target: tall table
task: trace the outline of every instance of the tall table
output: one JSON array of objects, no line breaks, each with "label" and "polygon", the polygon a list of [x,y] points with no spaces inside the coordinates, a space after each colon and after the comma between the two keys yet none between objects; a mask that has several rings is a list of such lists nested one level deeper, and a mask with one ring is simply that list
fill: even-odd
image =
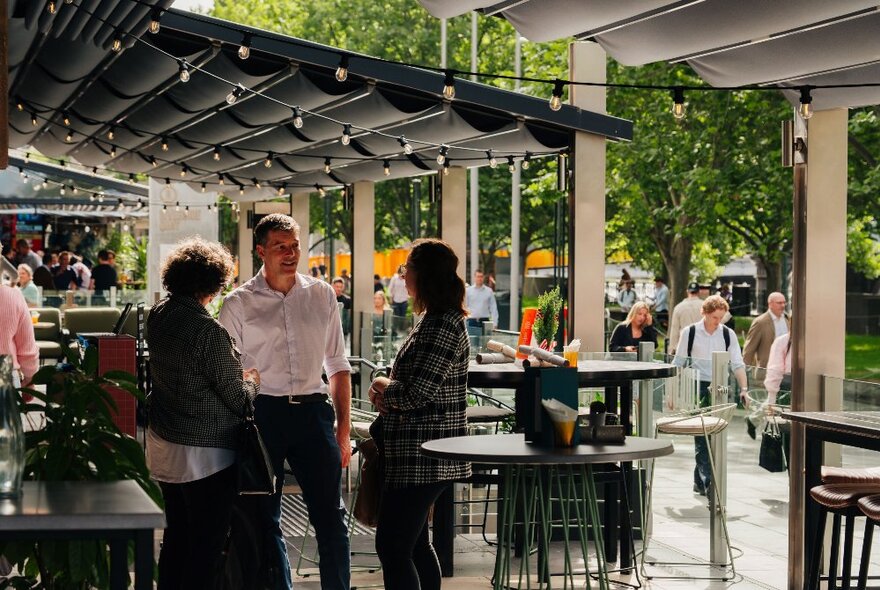
[{"label": "tall table", "polygon": [[[632,435],[632,417],[633,385],[635,381],[666,378],[676,375],[678,368],[672,364],[625,361],[581,360],[578,364],[578,386],[582,388],[600,387],[605,389],[605,402],[609,412],[618,412],[622,424],[626,426],[626,435]],[[450,489],[440,497],[435,505],[434,524],[434,543],[444,576],[451,576],[453,571],[454,521],[453,493]],[[524,383],[524,370],[515,363],[481,365],[471,361],[468,372],[468,387],[484,388],[517,389]],[[620,548],[620,565],[623,570],[632,566],[632,557],[629,545],[625,541],[626,535],[618,535],[619,522],[629,523],[620,517],[620,508],[616,501],[610,501],[612,488],[610,484],[606,489],[606,501],[604,505],[604,518],[608,530],[614,532],[605,538],[608,561],[617,561],[618,539]]]},{"label": "tall table", "polygon": [[[430,457],[496,465],[501,468],[504,488],[499,507],[498,542],[494,578],[494,589],[507,588],[510,582],[510,552],[517,510],[523,515],[524,537],[527,541],[533,536],[532,521],[541,521],[541,527],[536,531],[539,545],[538,576],[546,577],[549,570],[546,560],[549,555],[549,520],[552,513],[551,496],[555,496],[560,505],[565,546],[563,575],[572,581],[573,567],[569,547],[570,519],[575,521],[585,565],[589,563],[587,551],[588,531],[592,531],[596,549],[600,589],[607,588],[606,561],[592,471],[592,465],[642,460],[671,454],[673,449],[671,441],[650,438],[628,437],[623,444],[583,444],[568,448],[553,448],[525,442],[523,434],[499,434],[447,438],[425,442],[421,452]],[[520,577],[530,575],[528,546],[523,553]]]},{"label": "tall table", "polygon": [[128,541],[134,541],[135,567],[135,590],[149,590],[153,589],[153,541],[154,531],[165,527],[164,513],[133,480],[109,482],[81,481],[47,482],[24,481],[22,494],[17,500],[0,500],[0,541],[39,540],[101,539],[108,541],[110,548],[110,572],[111,588],[122,590],[128,588]]},{"label": "tall table", "polygon": [[809,565],[815,557],[810,556],[819,515],[818,506],[813,502],[809,493],[811,488],[821,483],[821,469],[823,462],[823,442],[830,442],[848,446],[880,451],[880,412],[853,412],[847,411],[825,412],[790,412],[782,412],[783,417],[789,419],[792,423],[803,426],[805,430],[805,470],[803,480],[804,518],[798,519],[795,526],[803,529],[789,531],[790,536],[800,536],[804,541],[801,555],[791,557],[790,572],[790,580],[793,571],[801,570],[805,589],[809,578]]}]

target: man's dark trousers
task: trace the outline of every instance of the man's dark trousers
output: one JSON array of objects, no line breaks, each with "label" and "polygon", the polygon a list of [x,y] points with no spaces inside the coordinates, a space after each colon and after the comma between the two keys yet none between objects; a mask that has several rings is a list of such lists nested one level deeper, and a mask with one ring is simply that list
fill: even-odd
[{"label": "man's dark trousers", "polygon": [[281,576],[276,578],[275,590],[288,590],[292,584],[286,544],[280,526],[283,467],[286,458],[302,491],[318,544],[320,577],[322,590],[350,590],[350,551],[348,535],[344,520],[345,511],[340,492],[341,470],[341,455],[334,433],[334,410],[328,402],[290,404],[287,397],[259,395],[255,401],[255,419],[279,479],[276,495],[265,497],[266,507],[267,527],[273,538],[269,548],[277,551],[276,563],[281,563]]}]

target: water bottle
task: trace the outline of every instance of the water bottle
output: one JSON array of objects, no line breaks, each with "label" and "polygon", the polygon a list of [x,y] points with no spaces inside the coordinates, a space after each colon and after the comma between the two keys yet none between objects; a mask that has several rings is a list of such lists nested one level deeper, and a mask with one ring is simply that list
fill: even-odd
[{"label": "water bottle", "polygon": [[18,407],[18,393],[13,384],[13,374],[12,357],[4,354],[0,359],[0,498],[15,498],[20,495],[22,487],[22,478],[24,467],[25,443],[21,417]]}]

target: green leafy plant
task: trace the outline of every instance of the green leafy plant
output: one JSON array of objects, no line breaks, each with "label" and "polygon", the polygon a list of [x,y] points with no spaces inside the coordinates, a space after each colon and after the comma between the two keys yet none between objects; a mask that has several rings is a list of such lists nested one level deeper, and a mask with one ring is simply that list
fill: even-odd
[{"label": "green leafy plant", "polygon": [[[122,371],[110,371],[99,377],[97,347],[87,347],[82,357],[76,352],[65,348],[67,364],[43,367],[33,378],[33,385],[45,385],[45,393],[32,388],[20,388],[20,412],[45,412],[45,421],[42,427],[26,432],[25,480],[50,481],[112,481],[128,479],[135,480],[156,503],[162,506],[161,491],[150,477],[142,448],[135,439],[123,433],[112,419],[117,407],[107,388],[118,388],[140,399],[142,395],[136,386],[135,376]],[[109,546],[103,540],[71,540],[67,541],[19,541],[0,545],[0,551],[18,570],[18,575],[0,581],[0,588],[23,588],[53,590],[109,588]],[[32,396],[43,403],[36,403],[27,396]]]},{"label": "green leafy plant", "polygon": [[559,314],[563,304],[560,294],[559,285],[544,293],[538,297],[537,310],[532,329],[536,341],[540,347],[549,350],[553,350],[555,346],[554,338],[557,332],[559,325]]}]

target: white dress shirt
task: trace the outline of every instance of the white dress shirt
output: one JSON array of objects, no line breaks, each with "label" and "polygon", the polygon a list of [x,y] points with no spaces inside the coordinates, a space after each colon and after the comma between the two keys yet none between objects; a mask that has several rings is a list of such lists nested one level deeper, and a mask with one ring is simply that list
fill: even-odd
[{"label": "white dress shirt", "polygon": [[489,318],[497,327],[498,321],[498,314],[497,303],[493,291],[485,285],[479,287],[472,285],[466,289],[466,307],[471,318]]},{"label": "white dress shirt", "polygon": [[328,386],[321,380],[322,366],[328,377],[351,368],[344,351],[344,337],[335,293],[332,287],[322,280],[298,273],[294,285],[286,294],[274,290],[268,285],[262,268],[256,276],[226,296],[219,319],[233,338],[241,354],[241,363],[245,369],[254,367],[259,370],[261,382],[260,395],[303,395],[319,392],[328,393]]},{"label": "white dress shirt", "polygon": [[770,311],[770,316],[773,322],[774,329],[775,333],[775,339],[788,333],[789,332],[788,325],[785,315],[783,314],[777,317]]},{"label": "white dress shirt", "polygon": [[390,298],[393,303],[399,303],[408,302],[409,296],[404,279],[397,274],[396,274],[389,280],[388,289]]},{"label": "white dress shirt", "polygon": [[[729,329],[720,324],[713,333],[709,334],[705,327],[705,319],[696,323],[695,335],[691,355],[691,366],[698,369],[700,381],[711,381],[712,375],[712,352],[730,352],[730,371],[745,367],[740,346],[735,333],[730,329],[730,346],[728,350],[725,346],[723,331]],[[673,364],[684,367],[688,359],[687,355],[688,331],[691,326],[687,326],[680,331],[678,346]]]}]

